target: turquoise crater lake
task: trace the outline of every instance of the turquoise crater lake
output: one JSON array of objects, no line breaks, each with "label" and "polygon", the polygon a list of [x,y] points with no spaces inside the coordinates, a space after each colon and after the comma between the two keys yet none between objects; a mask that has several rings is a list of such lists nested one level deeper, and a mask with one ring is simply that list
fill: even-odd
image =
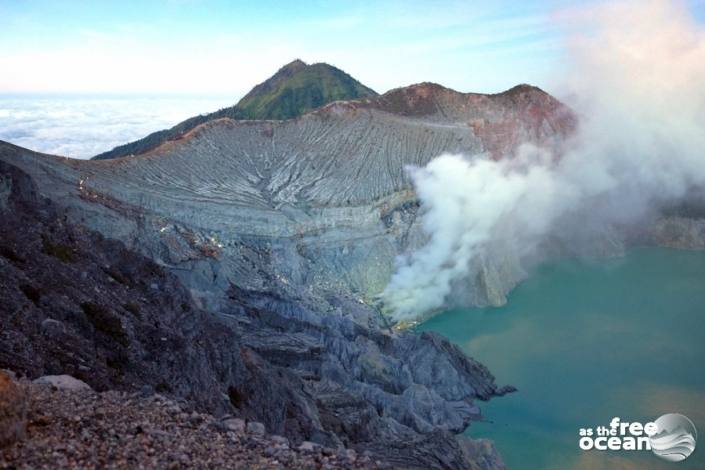
[{"label": "turquoise crater lake", "polygon": [[[509,295],[507,304],[499,308],[479,308],[448,311],[418,326],[416,330],[439,332],[463,348],[466,353],[488,366],[497,378],[498,384],[514,384],[519,391],[480,405],[487,422],[473,423],[467,434],[474,437],[485,437],[494,440],[509,469],[705,469],[705,381],[705,252],[655,248],[640,248],[629,251],[626,257],[586,261],[564,260],[540,266]],[[689,458],[679,463],[664,462],[648,451],[583,451],[578,448],[579,428],[607,425],[615,415],[626,421],[650,421],[670,411],[689,416],[699,430],[701,441]]]}]

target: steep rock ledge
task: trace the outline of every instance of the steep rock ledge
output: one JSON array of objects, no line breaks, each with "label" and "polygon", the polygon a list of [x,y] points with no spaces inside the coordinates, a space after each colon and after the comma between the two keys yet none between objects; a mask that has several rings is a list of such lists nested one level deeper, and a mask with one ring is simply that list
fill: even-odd
[{"label": "steep rock ledge", "polygon": [[480,413],[475,403],[512,389],[498,389],[490,372],[435,334],[418,335],[387,331],[376,312],[352,298],[332,294],[325,300],[329,310],[320,312],[321,300],[302,291],[290,291],[273,281],[268,291],[243,289],[231,285],[229,309],[218,314],[201,310],[174,274],[125,246],[74,223],[65,210],[40,196],[32,178],[15,166],[0,162],[1,199],[0,256],[0,366],[32,378],[48,374],[70,374],[83,380],[97,390],[154,390],[187,400],[199,408],[220,415],[226,413],[263,422],[268,432],[286,436],[296,445],[308,440],[328,446],[371,451],[379,460],[410,468],[502,468],[501,461],[491,445],[457,436]]}]

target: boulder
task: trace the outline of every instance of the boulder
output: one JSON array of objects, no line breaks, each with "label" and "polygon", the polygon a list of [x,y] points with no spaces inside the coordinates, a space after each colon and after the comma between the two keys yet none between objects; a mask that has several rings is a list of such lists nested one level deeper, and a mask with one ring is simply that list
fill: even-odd
[{"label": "boulder", "polygon": [[247,423],[247,431],[250,433],[260,435],[264,435],[265,433],[265,427],[263,423],[251,421]]},{"label": "boulder", "polygon": [[304,441],[299,445],[298,449],[303,452],[314,452],[321,449],[322,447],[320,444],[309,441]]},{"label": "boulder", "polygon": [[55,338],[60,336],[65,333],[65,327],[63,323],[57,320],[50,318],[48,318],[41,322],[41,330],[44,335]]},{"label": "boulder", "polygon": [[244,433],[246,428],[246,424],[244,420],[236,418],[229,418],[222,421],[224,428],[230,431],[240,434]]},{"label": "boulder", "polygon": [[47,375],[34,380],[33,383],[38,384],[50,385],[60,389],[73,391],[92,390],[90,386],[84,382],[69,375]]}]

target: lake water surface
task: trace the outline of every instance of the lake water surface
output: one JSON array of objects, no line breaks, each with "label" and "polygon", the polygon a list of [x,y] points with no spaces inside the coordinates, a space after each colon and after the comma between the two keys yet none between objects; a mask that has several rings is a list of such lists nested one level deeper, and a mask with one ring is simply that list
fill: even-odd
[{"label": "lake water surface", "polygon": [[705,437],[688,460],[677,463],[664,462],[650,452],[611,452],[583,451],[578,448],[579,428],[607,425],[615,415],[626,421],[652,421],[664,413],[675,412],[689,416],[703,436],[705,432],[705,252],[652,248],[633,249],[623,258],[589,261],[565,260],[544,265],[513,291],[504,307],[456,310],[443,313],[420,325],[417,329],[439,332],[460,346],[471,356],[488,366],[497,378],[498,384],[514,384],[519,391],[480,405],[488,422],[473,423],[467,434],[476,437],[487,437],[494,441],[510,469],[651,469],[705,469]]}]

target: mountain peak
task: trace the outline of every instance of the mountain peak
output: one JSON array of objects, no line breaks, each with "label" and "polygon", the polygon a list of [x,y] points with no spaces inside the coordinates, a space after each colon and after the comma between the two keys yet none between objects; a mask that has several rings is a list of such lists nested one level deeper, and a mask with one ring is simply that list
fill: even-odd
[{"label": "mountain peak", "polygon": [[[278,71],[263,83],[270,81],[289,77],[303,70],[310,65],[300,59],[296,59],[281,67]],[[250,93],[252,93],[253,89]]]},{"label": "mountain peak", "polygon": [[270,78],[254,87],[248,94],[239,101],[237,105],[249,119],[290,119],[337,100],[349,100],[366,97],[377,96],[376,92],[365,86],[340,69],[325,63],[318,63],[309,65],[299,59],[297,59],[283,67]]},{"label": "mountain peak", "polygon": [[538,87],[524,83],[516,85],[511,88],[497,94],[500,95],[513,95],[521,93],[532,93],[537,92],[543,94],[547,94],[543,90]]},{"label": "mountain peak", "polygon": [[291,70],[299,70],[308,66],[308,64],[300,59],[299,60],[298,58],[283,66],[280,70],[288,69]]}]

